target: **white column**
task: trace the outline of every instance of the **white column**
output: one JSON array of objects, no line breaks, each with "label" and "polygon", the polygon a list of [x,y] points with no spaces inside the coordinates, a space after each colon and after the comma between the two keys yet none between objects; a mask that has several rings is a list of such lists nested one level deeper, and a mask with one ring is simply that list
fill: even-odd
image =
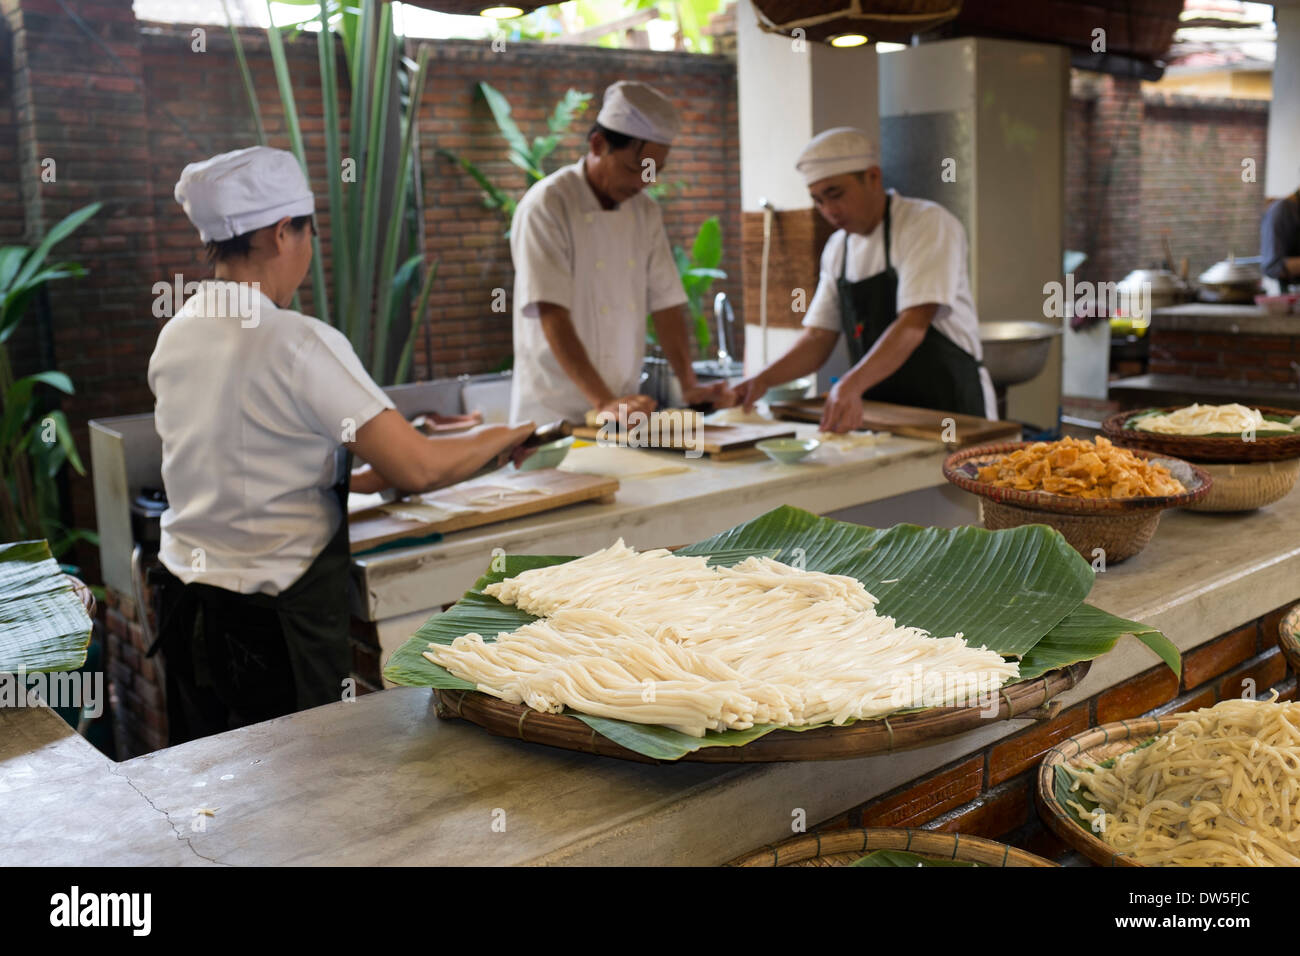
[{"label": "white column", "polygon": [[[740,0],[737,9],[737,63],[742,213],[760,212],[764,197],[779,211],[812,209],[807,189],[794,169],[795,160],[806,143],[817,133],[836,126],[853,125],[879,136],[877,56],[874,46],[840,49],[761,30],[749,0]],[[746,314],[746,372],[758,371],[763,353],[759,314]],[[795,328],[768,328],[767,351],[770,361],[780,356],[799,334]],[[829,377],[840,373],[848,365],[842,354],[824,368],[817,384],[820,391],[828,387]]]},{"label": "white column", "polygon": [[1289,195],[1300,185],[1300,6],[1292,5],[1284,7],[1279,4],[1274,7],[1277,37],[1275,61],[1272,76],[1272,100],[1269,113],[1265,183],[1265,196],[1276,199]]}]

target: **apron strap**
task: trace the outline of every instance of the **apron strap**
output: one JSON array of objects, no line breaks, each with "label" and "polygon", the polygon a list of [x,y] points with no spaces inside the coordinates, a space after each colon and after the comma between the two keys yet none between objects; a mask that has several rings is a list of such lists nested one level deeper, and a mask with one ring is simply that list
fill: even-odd
[{"label": "apron strap", "polygon": [[[887,271],[892,267],[890,252],[891,239],[890,210],[891,195],[886,192],[886,206],[883,219],[885,250],[885,266]],[[840,276],[840,280],[846,281],[848,245],[850,235],[846,229]]]}]

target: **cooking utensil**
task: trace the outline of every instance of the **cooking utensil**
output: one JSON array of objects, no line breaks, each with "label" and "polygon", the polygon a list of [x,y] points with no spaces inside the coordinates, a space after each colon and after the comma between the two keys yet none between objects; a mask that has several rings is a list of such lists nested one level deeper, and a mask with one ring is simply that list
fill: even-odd
[{"label": "cooking utensil", "polygon": [[980,322],[979,332],[983,353],[983,363],[988,370],[996,390],[1030,380],[1041,372],[1050,353],[1052,340],[1062,334],[1061,328],[1044,323],[1031,321]]},{"label": "cooking utensil", "polygon": [[1222,303],[1251,303],[1260,289],[1261,276],[1259,266],[1259,257],[1249,257],[1238,259],[1230,254],[1228,258],[1213,265],[1198,276],[1201,297],[1207,301]]}]

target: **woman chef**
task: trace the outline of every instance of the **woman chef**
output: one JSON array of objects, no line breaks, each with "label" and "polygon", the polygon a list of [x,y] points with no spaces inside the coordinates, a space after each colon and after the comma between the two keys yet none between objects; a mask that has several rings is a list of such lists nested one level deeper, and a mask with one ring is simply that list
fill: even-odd
[{"label": "woman chef", "polygon": [[724,384],[698,386],[691,364],[685,310],[686,297],[666,236],[659,206],[641,191],[663,170],[678,123],[676,110],[666,97],[645,83],[621,81],[608,87],[584,157],[534,184],[519,203],[512,222],[511,251],[515,271],[513,328],[515,353],[510,419],[582,421],[587,410],[653,411],[654,401],[639,392],[645,349],[645,318],[649,312],[666,356],[681,385],[685,402],[729,404],[732,396]]},{"label": "woman chef", "polygon": [[805,179],[817,209],[836,229],[822,252],[819,283],[803,324],[806,330],[785,355],[757,375],[735,386],[737,395],[747,409],[771,387],[814,372],[830,357],[839,335],[845,333],[853,368],[830,389],[820,425],[824,431],[842,432],[862,427],[862,398],[994,418],[997,412],[991,380],[983,366],[977,319],[968,282],[966,238],[960,222],[939,204],[885,192],[874,143],[860,130],[842,126],[819,134],[804,148],[795,166]]},{"label": "woman chef", "polygon": [[513,449],[533,427],[484,426],[458,437],[426,438],[407,423],[365,371],[342,332],[287,307],[311,263],[314,201],[300,166],[289,152],[258,146],[219,155],[185,167],[174,192],[215,263],[215,273],[161,330],[147,373],[156,401],[155,424],[162,441],[162,474],[169,505],[161,520],[160,561],[165,567],[159,639],[165,658],[171,744],[340,699],[351,666],[346,500],[351,452],[369,464],[353,476],[352,490],[374,492],[389,486],[414,493],[457,482]]}]

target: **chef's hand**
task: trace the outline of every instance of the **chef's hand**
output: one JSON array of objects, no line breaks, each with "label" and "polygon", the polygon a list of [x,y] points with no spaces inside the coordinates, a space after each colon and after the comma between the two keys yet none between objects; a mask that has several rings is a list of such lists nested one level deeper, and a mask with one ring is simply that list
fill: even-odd
[{"label": "chef's hand", "polygon": [[647,415],[655,410],[657,404],[652,397],[640,394],[635,394],[615,398],[596,408],[597,414],[603,414],[625,423],[628,416],[633,412],[641,412]]},{"label": "chef's hand", "polygon": [[746,412],[751,411],[754,404],[761,399],[770,387],[763,373],[761,372],[736,384],[733,390],[737,404],[741,404]]},{"label": "chef's hand", "polygon": [[689,388],[683,389],[683,402],[687,405],[708,404],[716,409],[732,407],[736,404],[737,396],[724,379],[705,385],[697,384]]},{"label": "chef's hand", "polygon": [[501,429],[499,440],[505,443],[505,447],[496,455],[496,467],[500,468],[513,461],[517,464],[537,449],[533,448],[524,449],[520,447],[521,443],[533,434],[536,426],[530,421],[513,427],[497,426]]},{"label": "chef's hand", "polygon": [[820,424],[820,429],[825,432],[840,433],[861,429],[864,423],[864,412],[861,394],[848,379],[841,379],[831,389],[826,399]]}]

